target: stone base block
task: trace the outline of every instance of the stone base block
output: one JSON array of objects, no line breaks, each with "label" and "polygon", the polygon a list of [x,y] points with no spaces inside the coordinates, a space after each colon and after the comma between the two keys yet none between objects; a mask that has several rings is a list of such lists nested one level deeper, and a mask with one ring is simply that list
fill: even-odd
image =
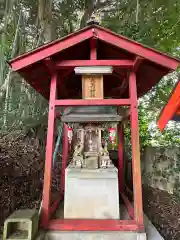
[{"label": "stone base block", "polygon": [[37,210],[23,209],[22,210],[18,210],[16,211],[6,219],[4,225],[3,240],[20,240],[18,239],[25,240],[33,240],[38,231],[38,224],[39,220],[38,216],[38,212]]},{"label": "stone base block", "polygon": [[[115,232],[117,231],[111,232],[88,232],[68,232],[52,231],[48,231],[45,236],[45,240],[113,240],[147,240],[146,235],[145,233],[129,232]],[[151,240],[155,240],[157,239],[153,239]]]},{"label": "stone base block", "polygon": [[67,168],[65,174],[65,187],[64,210],[64,218],[67,219],[120,219],[119,206],[119,202],[118,179],[118,172],[116,168],[98,169],[77,169]]}]

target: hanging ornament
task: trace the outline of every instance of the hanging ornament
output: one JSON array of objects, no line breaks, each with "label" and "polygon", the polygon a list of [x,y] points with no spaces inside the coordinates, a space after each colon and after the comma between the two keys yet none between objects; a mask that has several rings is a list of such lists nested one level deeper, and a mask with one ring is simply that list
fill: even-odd
[{"label": "hanging ornament", "polygon": [[73,135],[73,131],[71,127],[68,127],[68,138],[69,144],[71,144]]},{"label": "hanging ornament", "polygon": [[114,148],[114,146],[116,142],[116,128],[112,127],[111,126],[108,130],[109,134],[109,139],[112,145],[113,150]]}]

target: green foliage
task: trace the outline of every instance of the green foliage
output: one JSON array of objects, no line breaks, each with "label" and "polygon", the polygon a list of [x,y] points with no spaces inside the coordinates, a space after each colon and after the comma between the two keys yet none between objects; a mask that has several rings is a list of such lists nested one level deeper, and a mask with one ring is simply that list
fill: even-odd
[{"label": "green foliage", "polygon": [[[137,6],[137,0],[49,0],[5,0],[0,2],[0,96],[1,111],[0,116],[1,131],[27,130],[38,122],[47,117],[47,102],[17,75],[12,73],[5,61],[24,52],[28,51],[44,43],[66,35],[84,26],[89,18],[93,15],[98,16],[101,21],[101,25],[149,46],[174,55],[179,56],[179,48],[180,42],[179,38],[180,32],[179,24],[180,20],[180,1],[176,0],[163,0],[155,1],[141,0]],[[179,145],[179,124],[171,124],[162,135],[156,127],[156,121],[161,109],[167,101],[170,93],[177,79],[177,74],[173,73],[166,77],[145,96],[139,102],[139,119],[140,139],[141,149],[148,145],[165,146]],[[127,127],[125,131],[127,147],[130,148],[130,131]]]}]

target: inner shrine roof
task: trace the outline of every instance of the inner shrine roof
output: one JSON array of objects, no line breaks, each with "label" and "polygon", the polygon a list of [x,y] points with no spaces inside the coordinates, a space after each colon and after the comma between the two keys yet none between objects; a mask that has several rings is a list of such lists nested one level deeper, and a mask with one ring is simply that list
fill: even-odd
[{"label": "inner shrine roof", "polygon": [[[113,74],[104,76],[104,94],[105,98],[126,98],[128,95],[128,78],[127,78],[130,68],[127,63],[133,63],[132,65],[137,77],[137,93],[139,98],[146,93],[155,85],[159,82],[161,78],[170,72],[176,70],[180,62],[180,60],[131,40],[121,35],[115,33],[98,25],[90,25],[65,37],[49,43],[13,59],[9,63],[13,70],[17,72],[35,89],[47,99],[49,98],[49,89],[51,76],[54,69],[58,71],[57,97],[66,99],[81,98],[81,76],[75,75],[74,71],[74,67],[78,66],[78,61],[74,61],[75,66],[73,65],[71,60],[87,60],[85,62],[90,59],[91,43],[92,39],[96,39],[97,55],[97,60],[118,60],[125,64],[121,67],[114,63]],[[97,64],[96,60],[91,63]],[[62,64],[66,61],[66,66]]]}]

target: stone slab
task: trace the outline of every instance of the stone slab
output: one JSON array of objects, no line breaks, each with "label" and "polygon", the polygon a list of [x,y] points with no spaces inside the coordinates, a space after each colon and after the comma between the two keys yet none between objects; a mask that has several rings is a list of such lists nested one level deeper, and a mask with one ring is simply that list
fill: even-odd
[{"label": "stone slab", "polygon": [[63,122],[70,123],[74,123],[95,122],[118,122],[122,120],[122,117],[117,115],[103,114],[105,115],[101,114],[102,115],[96,114],[87,115],[83,114],[84,115],[76,114],[72,114],[70,115],[64,115],[61,117],[61,121]]},{"label": "stone slab", "polygon": [[118,219],[120,218],[119,207],[119,202],[118,179],[118,172],[116,168],[102,169],[77,169],[67,168],[65,172],[65,187],[64,210],[64,218],[67,219]]},{"label": "stone slab", "polygon": [[115,231],[111,232],[105,231],[107,232],[67,232],[53,231],[49,231],[45,236],[45,240],[113,240],[146,240],[146,235],[145,233],[129,232],[117,232]]}]

